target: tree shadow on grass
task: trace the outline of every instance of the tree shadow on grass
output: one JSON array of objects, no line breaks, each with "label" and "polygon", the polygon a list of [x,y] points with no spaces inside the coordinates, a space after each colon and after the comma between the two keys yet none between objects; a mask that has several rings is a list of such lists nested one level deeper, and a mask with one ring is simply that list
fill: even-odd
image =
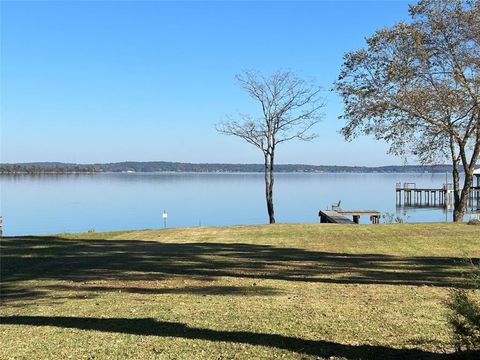
[{"label": "tree shadow on grass", "polygon": [[[455,287],[469,287],[462,276],[462,267],[468,266],[458,257],[404,257],[379,254],[355,254],[315,251],[258,244],[197,242],[187,243],[165,243],[154,241],[130,240],[89,240],[54,237],[8,237],[1,239],[1,300],[32,299],[43,296],[48,289],[21,287],[20,281],[36,280],[80,282],[101,280],[112,281],[154,281],[182,276],[197,280],[211,280],[217,277],[231,277],[256,280],[277,280],[299,282],[349,284],[374,284]],[[275,295],[275,289],[258,287],[255,291],[245,288],[228,286],[221,288],[201,289],[197,287],[186,287],[175,291],[195,294],[204,291],[216,295]],[[72,286],[72,290],[91,291],[112,291],[111,287]],[[150,293],[162,293],[160,289],[127,287],[125,291]]]},{"label": "tree shadow on grass", "polygon": [[[52,326],[63,328],[70,328],[148,336],[156,336],[219,342],[229,342],[276,348],[303,354],[324,357],[341,357],[349,359],[448,359],[454,357],[450,354],[443,354],[413,349],[398,349],[375,345],[349,345],[320,340],[311,340],[277,334],[269,334],[244,331],[226,331],[191,327],[182,323],[159,321],[149,318],[112,318],[106,319],[74,317],[20,316],[6,316],[0,318],[0,323],[6,325]],[[473,359],[480,355],[480,351],[468,354]]]},{"label": "tree shadow on grass", "polygon": [[[121,292],[133,294],[161,295],[166,294],[183,294],[206,295],[224,295],[233,296],[240,295],[244,296],[251,295],[260,295],[264,296],[281,294],[281,291],[271,287],[259,286],[204,286],[188,286],[173,288],[169,287],[153,288],[148,287],[116,286],[97,286],[83,285],[79,290],[83,291],[104,292]],[[48,285],[38,288],[44,290],[65,291],[69,291],[73,289],[73,286],[57,285]]]}]

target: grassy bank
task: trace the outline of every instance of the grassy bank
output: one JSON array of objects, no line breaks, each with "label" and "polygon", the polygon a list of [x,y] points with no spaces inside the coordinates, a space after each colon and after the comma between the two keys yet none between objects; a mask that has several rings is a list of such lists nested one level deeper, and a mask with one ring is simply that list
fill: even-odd
[{"label": "grassy bank", "polygon": [[464,258],[480,257],[480,228],[463,224],[412,224],[368,226],[299,224],[289,225],[154,230],[110,233],[64,234],[55,236],[5,238],[1,240],[1,266],[2,296],[0,328],[0,359],[38,359],[61,358],[83,359],[156,358],[161,359],[350,358],[445,358],[443,352],[452,350],[444,303],[450,288],[467,286],[461,275],[466,269]]}]

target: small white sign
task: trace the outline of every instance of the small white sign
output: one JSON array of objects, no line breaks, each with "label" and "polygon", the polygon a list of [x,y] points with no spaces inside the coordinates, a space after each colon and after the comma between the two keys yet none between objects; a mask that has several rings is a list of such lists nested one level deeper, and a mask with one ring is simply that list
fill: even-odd
[{"label": "small white sign", "polygon": [[164,210],[163,214],[163,218],[165,219],[169,216],[168,215]]}]

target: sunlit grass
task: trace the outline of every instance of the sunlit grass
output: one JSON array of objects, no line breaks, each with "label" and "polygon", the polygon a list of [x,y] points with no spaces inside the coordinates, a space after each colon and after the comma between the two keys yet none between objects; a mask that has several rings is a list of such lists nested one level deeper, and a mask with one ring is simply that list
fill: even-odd
[{"label": "sunlit grass", "polygon": [[480,228],[461,224],[334,225],[305,224],[281,225],[153,230],[124,232],[69,234],[53,236],[4,238],[1,242],[2,297],[0,335],[0,358],[38,359],[59,358],[86,359],[151,358],[172,359],[329,358],[350,358],[435,357],[452,350],[444,302],[451,286],[468,287],[461,274],[467,269],[463,258],[480,257]]}]

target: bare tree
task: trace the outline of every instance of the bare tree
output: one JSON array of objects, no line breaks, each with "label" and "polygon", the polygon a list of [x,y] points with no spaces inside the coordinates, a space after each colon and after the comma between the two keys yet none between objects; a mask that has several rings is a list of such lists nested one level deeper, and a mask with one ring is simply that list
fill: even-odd
[{"label": "bare tree", "polygon": [[252,98],[258,102],[261,108],[261,116],[255,117],[250,115],[240,114],[238,120],[230,119],[217,125],[217,130],[221,133],[239,137],[261,150],[264,157],[265,192],[268,215],[270,224],[275,223],[273,196],[275,153],[277,145],[295,139],[306,141],[314,139],[317,135],[312,132],[312,127],[319,122],[322,116],[320,110],[324,106],[324,102],[320,95],[321,89],[313,83],[302,79],[290,71],[278,71],[267,77],[252,71],[245,71],[235,77],[240,85]]},{"label": "bare tree", "polygon": [[[423,0],[410,7],[411,22],[397,24],[392,27],[379,30],[367,40],[367,47],[346,54],[336,88],[344,101],[344,113],[342,117],[348,121],[342,132],[348,140],[359,134],[370,134],[389,143],[391,152],[398,155],[414,154],[424,163],[431,163],[443,158],[450,159],[453,168],[454,192],[454,221],[461,221],[466,210],[467,202],[473,181],[473,174],[480,152],[480,0]],[[460,187],[460,165],[465,173],[462,189]]]}]

